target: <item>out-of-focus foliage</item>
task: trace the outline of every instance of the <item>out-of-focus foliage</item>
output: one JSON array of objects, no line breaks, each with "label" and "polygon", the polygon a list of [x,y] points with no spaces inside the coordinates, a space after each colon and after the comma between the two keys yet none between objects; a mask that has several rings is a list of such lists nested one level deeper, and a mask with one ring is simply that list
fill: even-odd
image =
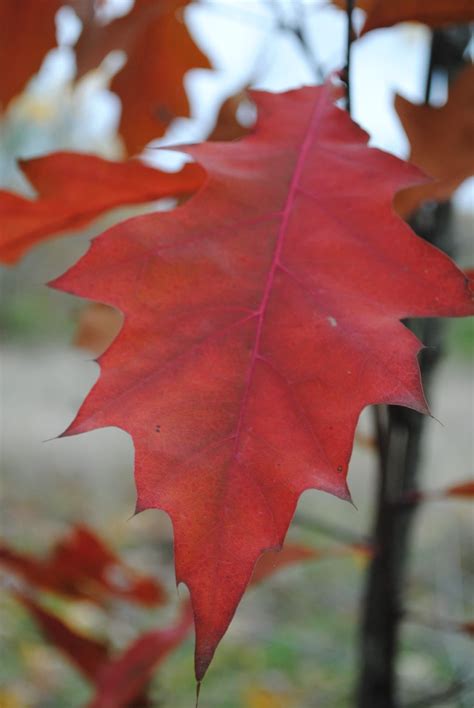
[{"label": "out-of-focus foliage", "polygon": [[468,65],[462,71],[450,88],[448,99],[445,105],[438,107],[427,104],[417,105],[398,95],[395,98],[395,108],[409,140],[411,148],[410,160],[424,171],[432,179],[424,185],[418,185],[397,193],[394,206],[402,216],[408,216],[426,200],[441,201],[448,200],[459,185],[465,180],[474,174],[474,66]]}]

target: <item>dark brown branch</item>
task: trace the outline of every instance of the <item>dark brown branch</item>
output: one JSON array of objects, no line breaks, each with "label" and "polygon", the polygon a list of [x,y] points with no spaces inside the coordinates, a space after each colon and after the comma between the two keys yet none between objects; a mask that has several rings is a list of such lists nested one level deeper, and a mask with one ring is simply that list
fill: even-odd
[{"label": "dark brown branch", "polygon": [[[425,419],[412,410],[396,407],[390,407],[377,413],[376,422],[379,456],[379,484],[373,533],[374,556],[368,569],[360,632],[360,671],[357,689],[357,708],[398,708],[398,700],[395,667],[400,623],[402,612],[407,559],[410,549],[412,524],[418,507],[416,503],[399,503],[404,499],[416,499],[419,495],[417,485]],[[431,92],[431,75],[435,68],[441,68],[453,77],[464,59],[460,48],[466,45],[465,28],[461,27],[456,35],[451,28],[434,32],[425,92],[428,97]],[[449,202],[436,205],[427,204],[417,212],[411,225],[418,235],[449,253],[452,245],[449,224],[451,210]],[[430,388],[430,382],[440,356],[443,328],[440,320],[429,319],[406,323],[426,346],[420,357],[420,365],[426,393]]]},{"label": "dark brown branch", "polygon": [[[400,622],[402,615],[405,568],[411,540],[411,529],[417,508],[417,504],[400,504],[400,499],[416,496],[423,435],[426,418],[410,409],[393,406],[376,411],[377,436],[379,451],[379,484],[373,534],[374,556],[368,570],[360,638],[361,667],[357,692],[357,707],[362,708],[395,708],[398,704],[395,667]],[[429,319],[409,323],[411,328],[427,346],[419,359],[426,392],[430,390],[430,381],[441,353],[442,325],[439,320]],[[446,248],[449,238],[447,226],[448,205],[441,205],[430,215],[420,215],[419,232],[421,223],[426,227],[423,235],[436,245]]]}]

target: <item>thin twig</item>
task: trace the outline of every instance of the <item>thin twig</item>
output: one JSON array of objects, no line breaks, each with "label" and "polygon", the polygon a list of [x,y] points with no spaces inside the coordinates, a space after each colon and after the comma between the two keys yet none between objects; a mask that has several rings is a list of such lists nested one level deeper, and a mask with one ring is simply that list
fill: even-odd
[{"label": "thin twig", "polygon": [[434,32],[432,32],[429,58],[426,77],[425,90],[424,102],[427,106],[430,101],[432,82],[434,64],[435,46],[435,36]]},{"label": "thin twig", "polygon": [[346,46],[346,64],[345,68],[346,90],[346,108],[350,116],[351,114],[351,106],[350,83],[351,57],[351,47],[354,36],[353,25],[353,16],[354,0],[346,0],[347,27]]},{"label": "thin twig", "polygon": [[311,518],[307,515],[298,512],[294,519],[294,523],[299,526],[310,531],[320,533],[330,537],[339,542],[354,546],[369,546],[371,541],[366,537],[357,535],[343,527],[332,523]]},{"label": "thin twig", "polygon": [[469,635],[468,627],[469,623],[464,623],[440,617],[433,617],[425,616],[413,611],[405,611],[403,614],[403,618],[405,622],[422,626],[438,631],[450,632],[460,634],[464,634]]},{"label": "thin twig", "polygon": [[429,708],[432,706],[445,703],[445,701],[457,697],[472,686],[474,686],[474,678],[467,679],[455,679],[452,684],[440,692],[428,695],[411,703],[405,704],[404,708]]},{"label": "thin twig", "polygon": [[321,67],[315,56],[313,48],[308,41],[306,34],[304,22],[305,10],[304,6],[298,2],[296,12],[299,20],[295,26],[289,25],[285,20],[281,13],[278,3],[273,0],[269,0],[269,4],[272,9],[276,19],[276,23],[278,28],[283,31],[291,32],[299,42],[301,50],[317,82],[324,82],[325,76]]},{"label": "thin twig", "polygon": [[325,78],[324,73],[320,65],[315,56],[313,47],[307,40],[305,20],[305,8],[302,2],[298,2],[297,11],[298,19],[298,24],[293,30],[296,38],[298,39],[299,43],[313,74],[318,81],[324,82]]}]

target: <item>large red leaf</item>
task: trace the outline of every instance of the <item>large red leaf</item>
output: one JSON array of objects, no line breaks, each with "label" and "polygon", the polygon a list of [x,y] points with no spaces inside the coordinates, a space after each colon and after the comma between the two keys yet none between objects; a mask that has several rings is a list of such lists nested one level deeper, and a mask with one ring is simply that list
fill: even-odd
[{"label": "large red leaf", "polygon": [[2,223],[0,234],[0,263],[15,263],[33,246],[55,234],[80,228],[105,211],[117,206],[142,203],[163,197],[189,194],[198,189],[203,180],[202,171],[196,165],[188,164],[178,173],[167,173],[152,168],[136,160],[121,163],[106,160],[93,155],[59,152],[42,157],[19,162],[22,170],[40,195],[38,199],[30,200],[7,191],[0,191],[0,216]]},{"label": "large red leaf", "polygon": [[185,73],[192,68],[210,68],[209,62],[194,42],[188,31],[183,19],[183,10],[191,0],[136,0],[130,13],[105,25],[92,20],[86,24],[76,47],[78,71],[79,76],[96,67],[108,53],[114,50],[124,50],[128,57],[125,65],[112,80],[111,89],[118,94],[123,104],[119,129],[129,154],[139,153],[149,141],[163,134],[171,120],[177,116],[189,116],[189,105],[183,82]]},{"label": "large red leaf", "polygon": [[196,675],[201,679],[244,591],[260,553],[281,546],[300,494],[311,487],[349,499],[346,476],[358,415],[370,403],[392,403],[426,412],[417,359],[420,343],[399,321],[407,316],[466,315],[474,311],[466,279],[449,258],[413,234],[392,209],[393,192],[420,179],[417,169],[391,156],[367,147],[367,137],[333,101],[340,95],[331,84],[280,94],[253,93],[260,115],[255,131],[237,143],[207,143],[185,149],[208,170],[206,186],[177,212],[142,216],[118,225],[94,241],[89,252],[72,269],[53,284],[57,288],[115,306],[125,313],[124,328],[100,360],[102,374],[65,435],[81,433],[105,426],[117,426],[131,433],[136,453],[137,511],[157,507],[169,513],[174,525],[177,580],[190,588],[196,625]]}]

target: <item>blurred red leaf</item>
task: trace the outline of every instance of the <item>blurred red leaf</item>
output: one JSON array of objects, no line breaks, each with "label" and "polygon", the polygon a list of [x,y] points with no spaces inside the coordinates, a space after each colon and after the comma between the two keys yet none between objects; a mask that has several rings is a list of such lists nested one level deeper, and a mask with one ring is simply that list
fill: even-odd
[{"label": "blurred red leaf", "polygon": [[88,708],[120,708],[130,705],[143,695],[158,664],[172,651],[183,642],[192,627],[192,611],[190,605],[186,605],[177,623],[170,628],[151,631],[142,635],[127,649],[119,656],[110,660],[101,670],[96,683],[96,693]]},{"label": "blurred red leaf", "polygon": [[[362,30],[362,34],[378,28],[388,27],[401,22],[419,22],[432,27],[437,27],[457,23],[465,23],[474,21],[474,5],[472,0],[356,0],[355,6],[365,11],[367,16]],[[346,9],[346,0],[332,0],[334,4],[342,9]]]},{"label": "blurred red leaf", "polygon": [[451,497],[474,497],[474,480],[470,480],[453,486],[452,486],[445,490],[444,495]]},{"label": "blurred red leaf", "polygon": [[[184,640],[192,626],[193,618],[191,606],[185,605],[181,618],[175,626],[169,629],[153,631],[143,635],[126,651],[102,670],[98,682],[97,694],[88,708],[120,708],[127,705],[144,691],[157,664],[171,651]],[[306,546],[288,543],[281,551],[269,551],[259,558],[252,577],[251,584],[257,585],[283,568],[302,561],[313,560],[323,556],[323,554]]]},{"label": "blurred red leaf", "polygon": [[100,303],[89,303],[80,311],[78,326],[74,339],[74,344],[78,347],[86,349],[97,355],[102,353],[111,343],[120,330],[123,323],[123,318],[120,312],[113,308]]},{"label": "blurred red leaf", "polygon": [[7,191],[0,191],[0,217],[3,225],[0,234],[0,262],[15,263],[34,245],[56,234],[81,228],[100,214],[116,206],[147,202],[164,197],[190,194],[198,189],[203,180],[203,172],[197,165],[187,164],[179,173],[166,173],[147,166],[135,160],[122,163],[109,161],[92,155],[59,152],[42,157],[19,162],[22,170],[39,194],[39,199],[31,200]]},{"label": "blurred red leaf", "polygon": [[87,637],[74,631],[55,615],[44,608],[33,599],[23,594],[15,593],[15,597],[21,602],[39,625],[43,633],[49,642],[64,653],[69,659],[90,681],[94,682],[102,666],[107,662],[108,652],[107,645]]},{"label": "blurred red leaf", "polygon": [[148,705],[146,693],[153,672],[162,660],[185,639],[192,626],[192,613],[189,603],[183,606],[180,619],[172,627],[153,631],[143,634],[118,656],[111,655],[110,649],[106,644],[87,637],[72,629],[53,613],[39,605],[35,600],[17,592],[16,597],[26,608],[38,624],[46,639],[69,659],[94,686],[95,694],[90,704],[90,708],[122,708],[134,706],[138,708]]},{"label": "blurred red leaf", "polygon": [[270,550],[262,554],[255,565],[251,580],[251,585],[258,584],[269,577],[279,570],[285,567],[301,561],[314,560],[324,557],[326,554],[306,546],[294,544],[285,544],[281,550]]},{"label": "blurred red leaf", "polygon": [[84,598],[102,605],[106,597],[118,597],[147,606],[154,606],[165,601],[165,593],[162,587],[154,578],[138,574],[123,563],[97,536],[84,526],[77,526],[70,535],[56,544],[49,558],[42,560],[21,554],[4,546],[0,548],[0,563],[22,577],[34,587],[76,598]]},{"label": "blurred red leaf", "polygon": [[[130,432],[136,451],[137,509],[161,508],[171,515],[175,534],[176,576],[190,588],[196,623],[196,674],[201,679],[247,585],[261,552],[281,546],[301,491],[311,487],[348,499],[346,476],[357,419],[364,405],[381,402],[404,405],[426,413],[417,360],[420,341],[398,321],[405,317],[465,315],[473,312],[472,294],[463,275],[448,257],[415,235],[392,210],[393,193],[420,179],[417,169],[391,156],[367,147],[367,137],[333,101],[342,94],[329,84],[281,94],[252,93],[260,113],[255,131],[237,142],[204,144],[185,148],[205,167],[209,177],[200,193],[175,212],[147,215],[119,224],[95,240],[87,254],[67,273],[52,283],[53,287],[114,306],[126,314],[124,328],[100,360],[101,376],[64,436],[113,425]],[[113,283],[104,275],[114,269]]]},{"label": "blurred red leaf", "polygon": [[449,199],[456,188],[466,179],[474,174],[474,66],[470,65],[462,71],[450,89],[448,99],[444,106],[438,107],[424,104],[416,105],[397,94],[395,101],[395,108],[411,145],[410,160],[435,180],[420,185],[413,186],[398,193],[395,199],[395,207],[402,216],[407,217],[423,202],[429,200],[441,201]]},{"label": "blurred red leaf", "polygon": [[258,584],[285,567],[304,561],[319,560],[339,557],[354,554],[366,558],[372,556],[373,550],[369,545],[360,543],[336,545],[322,550],[299,544],[285,544],[281,550],[270,550],[263,553],[258,560],[256,564],[251,578],[250,585]]},{"label": "blurred red leaf", "polygon": [[474,638],[474,621],[470,622],[464,623],[461,626],[461,630],[469,636]]},{"label": "blurred red leaf", "polygon": [[362,33],[366,33],[374,29],[391,26],[400,22],[415,21],[434,27],[438,27],[456,23],[465,23],[474,21],[474,3],[470,0],[362,0],[367,7],[367,16]]},{"label": "blurred red leaf", "polygon": [[[185,603],[181,609],[181,615],[175,624],[168,628],[150,631],[142,635],[120,654],[112,656],[106,644],[91,639],[70,628],[58,617],[40,605],[32,598],[20,593],[15,593],[16,597],[28,610],[39,625],[47,640],[66,655],[75,666],[94,684],[95,694],[88,708],[121,708],[127,706],[142,708],[148,704],[146,694],[149,683],[155,669],[168,654],[183,642],[193,625],[192,609],[190,603]],[[301,561],[319,557],[319,553],[303,546],[289,545],[279,553],[269,552],[259,560],[251,584],[257,584],[285,566]],[[69,555],[68,562],[74,563],[78,558],[84,566],[84,555],[80,549],[81,539],[71,542],[69,537],[56,546],[53,556],[60,565],[65,554]],[[94,536],[95,552],[87,554],[87,574],[100,575],[103,558],[108,560],[114,557]],[[30,562],[29,568],[34,567],[34,562]],[[38,578],[32,576],[35,585]]]},{"label": "blurred red leaf", "polygon": [[402,503],[415,504],[432,501],[436,501],[447,497],[460,498],[470,498],[474,497],[474,480],[468,480],[444,489],[427,491],[416,491],[406,494],[402,499]]},{"label": "blurred red leaf", "polygon": [[124,50],[127,55],[127,62],[112,80],[111,90],[118,94],[123,104],[119,130],[123,138],[128,154],[137,154],[151,140],[162,135],[173,118],[189,115],[189,105],[183,82],[185,73],[192,68],[210,68],[208,60],[191,38],[183,18],[183,10],[191,0],[136,0],[130,13],[105,25],[92,21],[85,25],[76,47],[78,71],[79,77],[99,64],[111,50]]},{"label": "blurred red leaf", "polygon": [[30,78],[38,71],[47,52],[56,45],[55,13],[64,3],[60,0],[0,0],[0,65],[2,69],[0,73],[0,110],[5,109],[13,98],[22,91]]},{"label": "blurred red leaf", "polygon": [[214,127],[207,140],[216,141],[228,141],[237,139],[249,132],[249,128],[243,124],[239,117],[239,112],[241,108],[246,106],[249,101],[247,91],[242,90],[227,98],[222,104],[216,119]]}]

